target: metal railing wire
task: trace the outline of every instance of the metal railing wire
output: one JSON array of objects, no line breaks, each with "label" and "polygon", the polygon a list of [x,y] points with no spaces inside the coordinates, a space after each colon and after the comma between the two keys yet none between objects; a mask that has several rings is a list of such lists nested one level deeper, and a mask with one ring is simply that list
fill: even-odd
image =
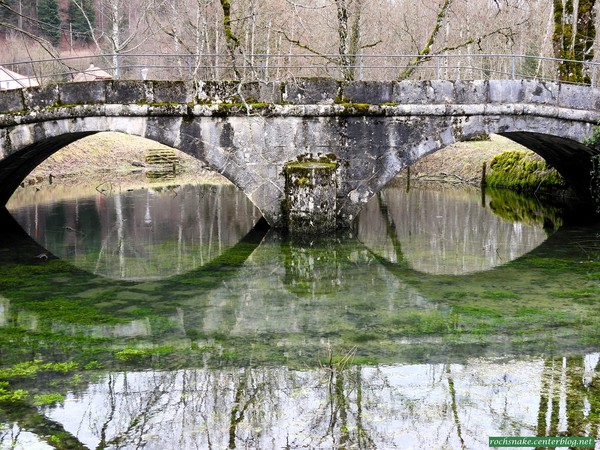
[{"label": "metal railing wire", "polygon": [[577,67],[582,81],[574,83],[596,87],[598,82],[597,74],[600,63],[588,61],[576,61],[528,55],[508,54],[391,55],[346,55],[343,60],[351,63],[341,64],[342,56],[334,54],[321,55],[307,54],[254,54],[237,56],[235,62],[226,54],[149,54],[107,54],[9,62],[0,63],[0,66],[22,76],[21,80],[29,79],[41,84],[99,79],[206,80],[279,81],[304,77],[324,77],[340,79],[387,81],[403,79],[436,80],[532,79],[542,81],[567,82],[559,78],[559,67],[566,64]]}]

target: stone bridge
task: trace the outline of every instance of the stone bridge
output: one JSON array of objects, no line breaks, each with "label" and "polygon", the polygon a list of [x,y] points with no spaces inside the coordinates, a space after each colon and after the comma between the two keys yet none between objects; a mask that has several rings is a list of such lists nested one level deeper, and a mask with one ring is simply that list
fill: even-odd
[{"label": "stone bridge", "polygon": [[552,164],[582,197],[590,198],[592,158],[598,151],[582,144],[600,119],[600,90],[582,86],[513,80],[459,81],[344,82],[329,79],[297,79],[286,82],[260,83],[113,80],[59,84],[0,92],[0,203],[4,205],[29,172],[54,152],[85,136],[104,131],[116,131],[148,138],[178,149],[198,159],[227,178],[245,192],[272,226],[284,226],[285,178],[282,170],[288,162],[328,155],[336,164],[336,199],[337,227],[349,226],[365,203],[403,169],[425,156],[453,143],[488,133],[500,134],[528,147]]}]

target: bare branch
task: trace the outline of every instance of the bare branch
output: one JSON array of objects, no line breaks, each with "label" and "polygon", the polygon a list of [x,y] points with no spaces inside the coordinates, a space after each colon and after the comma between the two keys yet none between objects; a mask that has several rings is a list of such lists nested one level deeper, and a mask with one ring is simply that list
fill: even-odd
[{"label": "bare branch", "polygon": [[60,61],[60,56],[56,50],[50,42],[42,37],[36,35],[20,28],[7,23],[0,23],[0,26],[4,27],[11,30],[15,31],[22,35],[27,37],[38,43],[40,46],[49,56],[57,61],[64,66],[72,70],[72,68],[67,65],[61,60]]},{"label": "bare branch", "polygon": [[379,39],[378,41],[367,44],[360,46],[360,50],[361,49],[371,48],[376,46],[383,42],[383,40]]},{"label": "bare branch", "polygon": [[338,60],[335,58],[333,58],[328,55],[321,52],[298,40],[290,38],[283,30],[278,30],[277,32],[284,36],[284,37],[288,42],[313,54],[321,57],[333,63],[337,64]]},{"label": "bare branch", "polygon": [[[398,80],[399,81],[409,78],[420,64],[430,61],[433,56],[441,55],[441,54],[458,50],[474,43],[480,45],[483,40],[495,35],[502,35],[509,39],[513,39],[513,32],[511,27],[504,27],[492,31],[476,38],[470,38],[456,45],[450,46],[445,46],[434,52],[429,51],[427,54],[420,54],[416,56],[406,69],[399,75]],[[516,25],[521,25],[523,22]]]},{"label": "bare branch", "polygon": [[329,6],[326,4],[319,6],[320,5],[314,6],[302,5],[293,1],[289,0],[286,0],[286,2],[293,6],[295,8],[307,9],[311,10],[315,10],[327,8]]},{"label": "bare branch", "polygon": [[435,25],[424,47],[411,62],[408,68],[406,69],[399,75],[398,80],[402,80],[408,78],[414,71],[417,66],[422,63],[429,54],[437,36],[441,28],[443,22],[452,4],[453,0],[445,0],[437,16]]}]

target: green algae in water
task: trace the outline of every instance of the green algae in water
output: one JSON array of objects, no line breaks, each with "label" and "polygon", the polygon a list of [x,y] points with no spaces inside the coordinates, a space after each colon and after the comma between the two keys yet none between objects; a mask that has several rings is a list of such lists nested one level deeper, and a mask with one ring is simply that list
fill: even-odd
[{"label": "green algae in water", "polygon": [[[586,328],[588,323],[579,318],[587,313],[582,304],[571,314],[572,305],[550,305],[552,315],[539,308],[537,315],[530,315],[531,323],[523,323],[518,312],[523,304],[546,304],[546,299],[531,292],[532,281],[549,273],[572,272],[571,262],[560,259],[550,264],[551,259],[538,257],[534,254],[486,274],[450,278],[411,272],[402,266],[384,264],[385,270],[373,278],[370,267],[378,258],[352,240],[341,236],[322,242],[314,242],[306,248],[301,248],[302,244],[284,241],[280,246],[263,243],[259,254],[256,245],[243,246],[195,272],[159,282],[153,281],[146,290],[145,283],[126,283],[115,281],[113,288],[105,279],[79,275],[85,286],[85,296],[75,295],[41,300],[34,295],[28,300],[28,289],[15,289],[12,301],[33,313],[45,315],[45,321],[77,324],[81,326],[104,323],[115,331],[121,325],[146,324],[137,332],[150,333],[152,337],[180,335],[177,327],[179,311],[185,311],[186,332],[193,337],[195,320],[188,305],[193,302],[196,310],[210,315],[214,308],[207,300],[197,301],[210,292],[216,292],[234,302],[230,307],[220,307],[220,316],[226,319],[238,309],[235,298],[238,292],[274,292],[269,309],[278,314],[296,303],[307,319],[316,314],[317,320],[311,324],[307,321],[290,342],[302,341],[304,333],[326,336],[341,343],[347,340],[376,348],[382,342],[389,342],[403,336],[468,334],[489,335],[519,330],[534,334],[542,329],[535,323]],[[274,346],[274,350],[260,351],[266,360],[283,360],[277,353],[287,351],[285,346],[278,346],[278,333],[271,335],[267,327],[264,332],[241,340],[232,337],[227,330],[234,322],[226,320],[212,332],[225,350],[226,360],[232,364],[246,359],[247,352],[236,349],[251,344],[255,348]],[[392,311],[385,311],[377,305],[384,298],[392,298],[388,289],[389,284],[403,284],[431,301],[429,312],[414,306],[398,304]],[[252,273],[249,279],[256,278],[256,270],[277,260],[284,271],[275,281],[268,276],[256,286],[243,280],[239,271]],[[48,289],[67,289],[68,268],[62,267],[63,274],[58,278],[48,279]],[[274,300],[280,295],[265,286],[278,286],[285,288],[293,296],[288,300]],[[353,292],[364,292],[364,286],[371,286],[372,295],[354,300]],[[45,289],[37,277],[28,277],[32,287]],[[497,288],[509,281],[518,287],[509,290]],[[246,268],[246,258],[253,252],[253,261],[260,261]],[[529,274],[521,273],[521,267],[537,268]],[[297,302],[293,297],[308,299],[308,302]],[[560,291],[555,290],[550,294],[560,298]],[[207,339],[212,339],[210,333],[203,332]],[[260,257],[260,252],[271,256]],[[315,342],[313,351],[319,348]],[[211,352],[210,344],[205,350]]]},{"label": "green algae in water", "polygon": [[[597,292],[598,248],[572,245],[595,237],[597,230],[593,228],[559,230],[537,249],[487,270],[459,275],[429,273],[415,269],[408,240],[390,238],[387,246],[370,246],[347,233],[301,243],[271,232],[233,247],[230,252],[199,269],[160,280],[120,281],[82,273],[77,267],[48,265],[47,273],[41,263],[28,273],[26,267],[10,266],[2,265],[2,273],[12,279],[9,289],[1,291],[5,325],[0,330],[2,358],[6,371],[45,356],[43,364],[76,364],[75,373],[37,372],[31,377],[11,381],[6,395],[30,390],[30,382],[44,387],[33,395],[65,395],[74,385],[82,388],[96,376],[157,368],[166,377],[178,369],[209,368],[220,374],[250,372],[250,368],[322,371],[324,351],[331,347],[341,358],[356,346],[350,371],[370,371],[373,365],[396,365],[410,362],[431,364],[477,358],[481,353],[537,355],[550,351],[578,355],[598,344],[598,307],[591,301]],[[62,295],[40,300],[40,293],[50,293],[57,289]],[[393,227],[384,227],[385,233],[399,230],[403,223],[395,222]],[[56,312],[46,302],[58,300]],[[15,400],[33,403],[32,396]],[[388,204],[387,215],[395,210]]]}]

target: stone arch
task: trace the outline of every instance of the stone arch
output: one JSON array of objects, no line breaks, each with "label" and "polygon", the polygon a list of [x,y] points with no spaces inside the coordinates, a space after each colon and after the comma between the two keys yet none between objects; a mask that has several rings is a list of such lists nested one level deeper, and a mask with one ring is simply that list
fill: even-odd
[{"label": "stone arch", "polygon": [[560,173],[567,182],[577,193],[583,200],[591,200],[590,195],[590,189],[592,165],[592,157],[595,153],[592,149],[573,139],[534,132],[515,131],[499,133],[533,151],[543,158]]},{"label": "stone arch", "polygon": [[46,138],[39,140],[11,153],[0,162],[0,204],[5,205],[22,182],[33,169],[54,153],[64,147],[84,137],[95,134],[97,132],[78,132]]},{"label": "stone arch", "polygon": [[360,183],[348,193],[340,208],[340,214],[346,221],[351,222],[366,202],[386,185],[406,167],[429,155],[457,142],[484,134],[500,134],[524,146],[538,154],[557,170],[584,201],[590,201],[591,159],[598,152],[580,142],[591,133],[591,124],[583,121],[577,121],[533,115],[489,115],[481,114],[472,116],[432,116],[396,118],[386,125],[381,135],[386,137],[388,148],[371,156],[374,161],[374,172],[378,176],[373,176],[364,183]]},{"label": "stone arch", "polygon": [[[14,192],[30,172],[48,157],[68,145],[84,137],[103,132],[118,132],[145,138],[176,149],[199,160],[208,167],[216,171],[242,190],[262,213],[264,207],[249,195],[248,186],[238,182],[244,178],[239,175],[239,165],[223,163],[217,158],[206,157],[206,144],[220,145],[212,139],[202,144],[200,135],[193,130],[200,129],[199,122],[191,121],[185,122],[182,117],[103,117],[83,117],[75,119],[62,119],[17,125],[3,131],[1,138],[10,145],[4,145],[7,154],[0,162],[0,204],[5,205]],[[216,134],[221,141],[227,141],[231,132],[225,126],[225,131]]]}]

